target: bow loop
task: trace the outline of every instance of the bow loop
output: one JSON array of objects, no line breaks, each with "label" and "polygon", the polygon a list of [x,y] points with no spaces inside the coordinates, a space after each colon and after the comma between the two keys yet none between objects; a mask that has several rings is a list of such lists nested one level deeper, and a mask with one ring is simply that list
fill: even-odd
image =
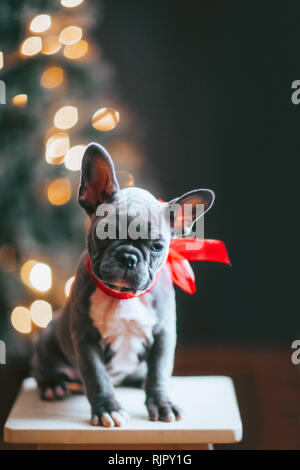
[{"label": "bow loop", "polygon": [[212,261],[221,262],[230,265],[229,259],[225,245],[222,241],[210,239],[190,238],[177,238],[171,240],[167,262],[169,268],[171,273],[173,283],[189,294],[193,294],[196,292],[195,275],[189,261]]}]

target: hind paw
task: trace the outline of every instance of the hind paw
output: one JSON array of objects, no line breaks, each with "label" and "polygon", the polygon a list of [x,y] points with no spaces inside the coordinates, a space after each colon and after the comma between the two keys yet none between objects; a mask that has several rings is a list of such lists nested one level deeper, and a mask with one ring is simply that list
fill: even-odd
[{"label": "hind paw", "polygon": [[41,387],[42,386],[39,387],[40,397],[44,400],[50,401],[63,399],[70,395],[71,393],[66,387],[64,384],[58,384],[56,385],[49,385]]}]

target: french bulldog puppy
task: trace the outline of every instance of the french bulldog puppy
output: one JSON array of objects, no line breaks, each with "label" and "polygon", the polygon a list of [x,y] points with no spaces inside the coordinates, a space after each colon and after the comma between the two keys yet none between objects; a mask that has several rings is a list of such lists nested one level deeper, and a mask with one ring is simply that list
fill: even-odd
[{"label": "french bulldog puppy", "polygon": [[[167,217],[175,203],[180,209],[186,204],[193,205],[202,204],[204,208],[202,214],[210,208],[214,199],[213,191],[200,189],[190,192],[168,203],[160,202],[146,190],[134,187],[119,189],[113,162],[106,150],[98,143],[91,143],[87,147],[83,158],[78,200],[91,219],[86,239],[86,251],[82,254],[68,301],[38,338],[33,359],[33,374],[37,381],[41,398],[48,400],[61,399],[69,394],[68,382],[82,382],[91,407],[91,424],[109,427],[124,425],[129,417],[115,398],[114,385],[123,384],[144,385],[147,406],[150,420],[171,421],[181,419],[181,410],[169,399],[167,385],[172,372],[176,337],[176,314],[174,290],[170,272],[165,263],[171,238],[177,236],[179,228],[188,234],[197,217],[196,211],[192,210],[186,218],[178,211]],[[129,233],[129,225],[135,221],[129,214],[135,205],[142,206],[147,214],[156,214],[153,218],[144,221],[151,234],[148,238],[138,237],[120,237],[121,219],[125,221]],[[114,223],[115,234],[112,238],[99,236],[99,224],[104,221]],[[131,298],[118,298],[119,293],[130,294]],[[122,209],[126,205],[127,217],[122,218]],[[114,209],[115,221],[109,213],[109,209]],[[104,287],[99,289],[97,281]],[[138,225],[144,222],[143,216]]]}]

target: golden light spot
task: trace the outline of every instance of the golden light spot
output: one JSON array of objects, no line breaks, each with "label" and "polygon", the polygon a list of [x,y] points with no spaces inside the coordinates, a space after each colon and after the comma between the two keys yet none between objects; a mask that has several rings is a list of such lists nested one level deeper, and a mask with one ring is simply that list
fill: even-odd
[{"label": "golden light spot", "polygon": [[61,0],[62,7],[63,6],[68,8],[72,8],[77,6],[81,4],[84,0]]},{"label": "golden light spot", "polygon": [[50,67],[44,71],[41,77],[41,85],[46,88],[54,88],[60,85],[63,81],[64,77],[64,73],[62,68],[60,67]]},{"label": "golden light spot", "polygon": [[30,315],[33,322],[38,326],[42,328],[46,328],[49,323],[52,319],[52,309],[51,305],[47,302],[43,300],[37,300],[32,303],[32,304],[30,308]]},{"label": "golden light spot", "polygon": [[82,30],[80,27],[76,26],[68,26],[62,30],[59,36],[59,40],[61,44],[66,45],[72,45],[78,42],[82,37]]},{"label": "golden light spot", "polygon": [[84,145],[75,145],[68,150],[64,163],[67,169],[71,170],[72,171],[77,171],[81,169],[81,166],[82,160],[86,146]]},{"label": "golden light spot", "polygon": [[71,276],[73,277],[70,277],[67,281],[65,285],[65,296],[68,297],[69,297],[71,290],[71,288],[75,278],[75,276]]},{"label": "golden light spot", "polygon": [[64,178],[58,178],[53,181],[49,184],[47,193],[48,195],[49,202],[54,205],[62,205],[66,203],[70,200],[71,196],[71,186],[69,180]]},{"label": "golden light spot", "polygon": [[29,279],[31,270],[38,262],[39,261],[33,260],[27,260],[22,266],[20,271],[20,275],[21,279],[26,286],[31,287],[33,287],[32,286]]},{"label": "golden light spot", "polygon": [[70,143],[68,134],[63,132],[57,132],[49,138],[46,143],[46,152],[45,156],[46,160],[49,164],[59,164],[63,162],[65,158],[67,151],[68,153]]},{"label": "golden light spot", "polygon": [[45,14],[41,14],[33,18],[30,24],[29,29],[33,32],[37,33],[41,33],[47,30],[51,25],[51,19],[50,15]]},{"label": "golden light spot", "polygon": [[45,292],[49,290],[51,288],[52,284],[52,272],[50,266],[44,263],[39,263],[38,261],[31,269],[29,275],[29,280],[32,287],[36,290],[40,292]]},{"label": "golden light spot", "polygon": [[121,170],[117,172],[117,178],[121,189],[124,188],[129,187],[133,187],[134,185],[134,178],[132,174],[127,171],[123,170]]},{"label": "golden light spot", "polygon": [[62,46],[61,45],[56,36],[55,36],[52,35],[45,38],[43,38],[43,45],[42,50],[41,52],[46,55],[50,55],[54,54],[59,51]]},{"label": "golden light spot", "polygon": [[30,313],[28,309],[22,306],[18,306],[13,309],[13,310],[11,314],[11,322],[14,328],[19,332],[25,334],[27,334],[31,332],[31,322]]},{"label": "golden light spot", "polygon": [[28,99],[27,94],[18,94],[13,97],[12,100],[13,105],[18,107],[22,107],[26,106]]},{"label": "golden light spot", "polygon": [[51,126],[46,132],[44,138],[44,143],[47,144],[48,140],[57,133],[61,133],[65,134],[64,132],[60,131],[54,126]]},{"label": "golden light spot", "polygon": [[20,47],[20,51],[21,55],[26,56],[32,56],[37,54],[41,51],[42,47],[42,39],[37,36],[33,36],[28,38],[22,43]]},{"label": "golden light spot", "polygon": [[56,113],[54,117],[54,126],[55,126],[60,129],[68,129],[72,127],[77,123],[78,119],[78,111],[77,107],[73,106],[64,106],[59,109]]},{"label": "golden light spot", "polygon": [[95,112],[92,118],[92,124],[95,129],[102,131],[109,131],[115,128],[116,126],[119,122],[119,112],[112,108],[101,108]]},{"label": "golden light spot", "polygon": [[121,169],[125,168],[130,171],[132,170],[136,170],[141,167],[143,163],[143,159],[141,154],[137,147],[130,142],[113,140],[113,141],[107,143],[106,147],[108,151],[113,157],[114,162],[117,167]]},{"label": "golden light spot", "polygon": [[74,60],[79,59],[85,55],[88,51],[88,42],[84,40],[79,40],[76,44],[70,45],[65,46],[63,53],[67,58]]},{"label": "golden light spot", "polygon": [[4,58],[3,53],[4,52],[0,51],[0,68],[1,70],[4,66]]}]

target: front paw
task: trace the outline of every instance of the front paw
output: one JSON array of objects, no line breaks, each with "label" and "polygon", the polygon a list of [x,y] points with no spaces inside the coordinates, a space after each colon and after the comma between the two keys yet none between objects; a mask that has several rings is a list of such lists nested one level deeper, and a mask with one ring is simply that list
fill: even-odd
[{"label": "front paw", "polygon": [[148,410],[150,420],[155,421],[159,420],[161,421],[170,422],[182,419],[182,413],[179,407],[171,402],[167,396],[156,394],[148,394],[146,400],[146,406]]},{"label": "front paw", "polygon": [[113,398],[106,398],[99,401],[96,405],[92,406],[92,425],[96,426],[113,427],[115,426],[120,427],[126,424],[129,418],[128,413],[122,409],[118,402]]}]

